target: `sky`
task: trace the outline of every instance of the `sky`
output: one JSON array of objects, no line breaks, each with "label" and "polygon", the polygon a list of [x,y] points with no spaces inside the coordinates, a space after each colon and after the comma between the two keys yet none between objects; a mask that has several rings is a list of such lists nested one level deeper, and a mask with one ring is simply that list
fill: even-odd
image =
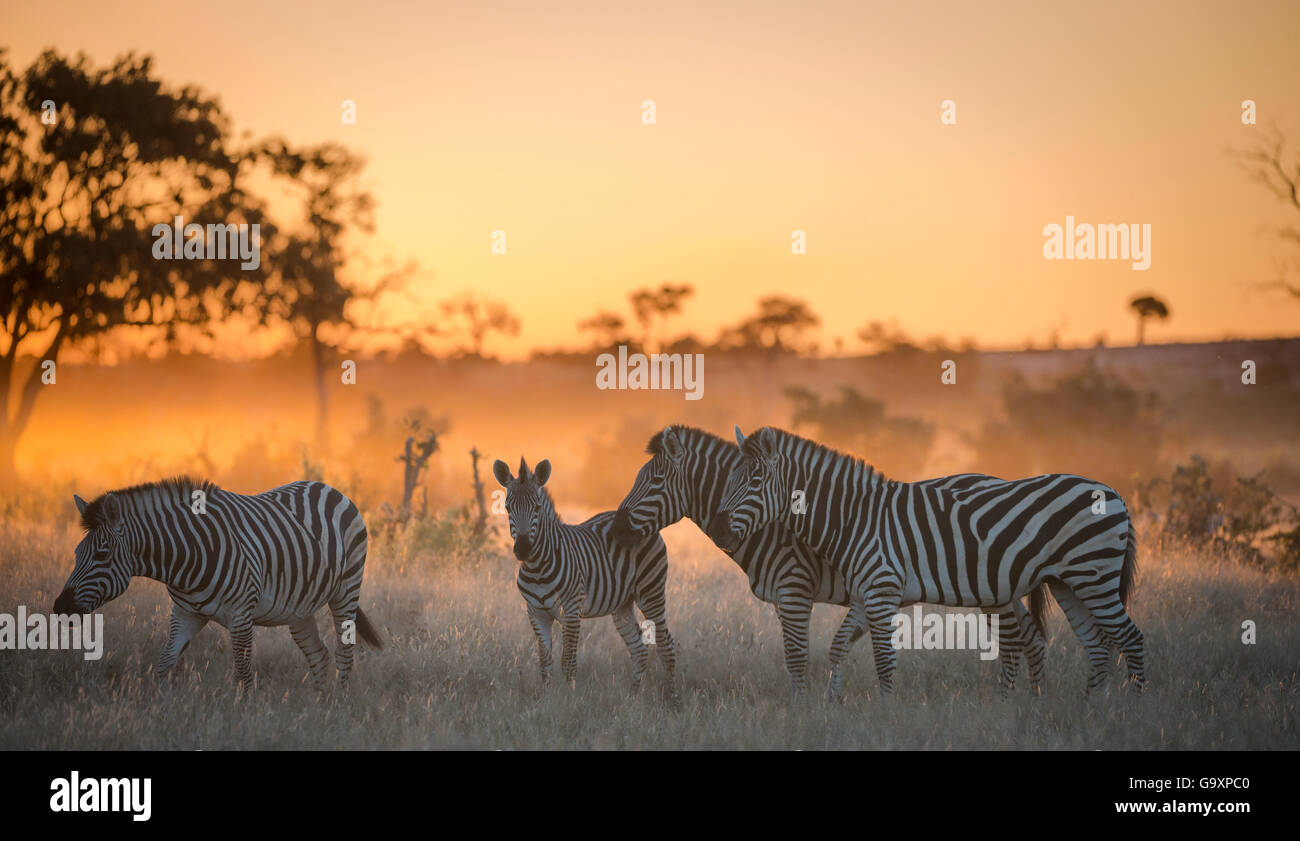
[{"label": "sky", "polygon": [[[973,338],[984,346],[1019,347],[1055,332],[1064,344],[1131,343],[1136,331],[1128,300],[1149,291],[1168,301],[1172,316],[1147,330],[1148,341],[1296,335],[1300,301],[1261,290],[1287,252],[1267,231],[1289,221],[1282,203],[1250,180],[1232,151],[1251,148],[1274,123],[1300,144],[1300,5],[1294,2],[1227,3],[712,2],[356,2],[178,4],[0,0],[0,41],[21,68],[47,46],[105,63],[129,49],[153,54],[159,75],[215,93],[240,129],[304,143],[340,140],[369,160],[364,182],[379,202],[371,253],[421,264],[402,318],[467,290],[508,303],[523,323],[517,338],[489,338],[487,350],[513,358],[539,347],[578,346],[576,322],[604,308],[629,316],[627,292],[667,281],[690,283],[697,291],[670,329],[715,338],[718,328],[750,315],[762,294],[801,297],[822,319],[821,344],[855,348],[855,330],[871,321],[891,322],[915,337]],[[1082,223],[1151,225],[1151,268],[1135,272],[1129,262],[1044,259],[1044,228],[1069,216]],[[1244,99],[1256,101],[1259,125],[1242,125]],[[356,125],[341,122],[344,99],[356,102]],[[805,231],[807,254],[790,253],[795,230]],[[943,100],[955,102],[956,124],[941,121]],[[506,254],[492,253],[493,231],[504,231]],[[655,124],[643,124],[643,101],[654,101]]]}]

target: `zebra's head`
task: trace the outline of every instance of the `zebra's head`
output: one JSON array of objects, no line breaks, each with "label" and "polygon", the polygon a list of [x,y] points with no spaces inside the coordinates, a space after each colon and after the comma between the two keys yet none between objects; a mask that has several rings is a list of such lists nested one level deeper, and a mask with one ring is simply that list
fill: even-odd
[{"label": "zebra's head", "polygon": [[73,498],[87,532],[76,548],[74,569],[54,604],[53,611],[58,614],[89,613],[122,594],[127,589],[136,560],[128,545],[121,500],[112,492],[91,503],[87,503],[75,494]]},{"label": "zebra's head", "polygon": [[506,505],[511,536],[514,540],[514,551],[516,558],[522,561],[529,560],[533,547],[536,542],[540,523],[545,514],[546,494],[543,488],[550,477],[551,467],[549,460],[542,460],[531,473],[525,461],[521,456],[518,477],[512,476],[506,463],[499,459],[494,462],[493,469],[496,480],[507,490]]},{"label": "zebra's head", "polygon": [[743,460],[730,472],[719,509],[710,522],[708,533],[717,545],[727,551],[733,551],[754,531],[776,520],[785,513],[783,501],[790,498],[789,489],[782,486],[789,481],[781,467],[782,457],[779,451],[777,431],[770,427],[763,427],[747,439],[737,425],[734,432]]},{"label": "zebra's head", "polygon": [[630,546],[639,544],[652,534],[686,516],[685,505],[687,490],[683,466],[687,450],[678,430],[669,426],[653,437],[646,450],[653,456],[638,472],[633,486],[618,508],[613,525],[613,535],[618,542]]}]

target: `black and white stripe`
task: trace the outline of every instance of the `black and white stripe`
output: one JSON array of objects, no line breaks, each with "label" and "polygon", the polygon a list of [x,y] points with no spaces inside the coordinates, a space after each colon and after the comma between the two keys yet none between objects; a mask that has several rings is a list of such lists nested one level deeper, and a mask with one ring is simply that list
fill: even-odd
[{"label": "black and white stripe", "polygon": [[318,688],[323,688],[331,657],[321,640],[314,615],[328,604],[338,637],[337,664],[340,683],[346,683],[351,669],[357,635],[374,647],[382,647],[376,632],[357,605],[367,552],[367,531],[359,511],[343,493],[321,482],[300,481],[255,495],[234,494],[207,482],[179,478],[112,491],[88,503],[74,495],[86,534],[75,550],[75,567],[54,607],[55,613],[87,613],[123,593],[134,575],[164,582],[173,600],[168,640],[156,668],[159,675],[171,670],[190,641],[211,620],[230,632],[236,676],[242,687],[251,680],[252,627],[288,625]]},{"label": "black and white stripe", "polygon": [[[743,462],[740,451],[727,440],[690,426],[672,425],[654,435],[646,450],[652,457],[639,471],[633,485],[617,511],[614,534],[619,539],[633,545],[685,517],[704,530],[720,508],[727,478]],[[755,597],[774,605],[782,628],[784,653],[793,694],[806,690],[809,655],[808,629],[813,604],[849,605],[850,601],[844,578],[818,551],[779,521],[752,530],[730,551],[719,544],[746,574]],[[1014,686],[1022,650],[1029,661],[1031,686],[1038,687],[1046,644],[1038,621],[1017,598],[999,618],[1000,682],[1005,690]],[[982,474],[961,474],[928,481],[920,485],[953,492],[1000,484],[1002,480]],[[857,614],[850,610],[834,639],[831,650],[847,651],[866,631]]]},{"label": "black and white stripe", "polygon": [[[721,505],[708,530],[720,545],[737,546],[754,531],[783,522],[842,574],[850,597],[850,613],[870,629],[878,677],[884,690],[892,692],[897,653],[890,644],[890,620],[900,605],[911,601],[1002,609],[1047,583],[1092,661],[1089,690],[1102,684],[1110,661],[1108,644],[1122,650],[1131,680],[1139,686],[1145,681],[1143,637],[1125,609],[1136,575],[1136,538],[1127,508],[1116,492],[1104,484],[1076,475],[1054,474],[995,484],[965,492],[887,480],[860,460],[787,432],[766,426],[747,439],[736,429],[742,460],[729,477]],[[832,693],[839,693],[840,667],[848,648],[832,649]],[[799,516],[791,513],[789,500],[795,490],[803,491],[808,509]]]},{"label": "black and white stripe", "polygon": [[552,636],[554,622],[560,621],[563,633],[562,670],[567,682],[575,679],[581,619],[610,616],[633,661],[633,684],[639,686],[648,664],[648,650],[643,641],[634,606],[654,625],[655,647],[666,669],[669,689],[674,694],[675,643],[666,622],[665,589],[667,574],[667,550],[659,534],[626,547],[613,539],[614,511],[603,512],[578,525],[563,524],[545,487],[551,473],[550,461],[542,460],[532,472],[521,458],[518,476],[512,476],[507,465],[498,459],[494,464],[494,475],[507,492],[506,505],[515,554],[521,563],[516,579],[536,638],[543,681],[548,680],[553,667]]}]

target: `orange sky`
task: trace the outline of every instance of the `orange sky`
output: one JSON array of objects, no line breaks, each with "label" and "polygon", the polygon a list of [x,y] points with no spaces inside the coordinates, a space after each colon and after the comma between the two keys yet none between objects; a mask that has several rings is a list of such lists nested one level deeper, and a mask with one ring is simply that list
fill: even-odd
[{"label": "orange sky", "polygon": [[[466,289],[511,302],[524,327],[517,340],[490,339],[488,350],[515,357],[528,347],[577,344],[575,322],[602,307],[627,313],[626,291],[668,280],[692,282],[698,291],[675,326],[713,338],[719,325],[747,316],[760,293],[804,297],[824,319],[823,347],[874,319],[893,320],[914,336],[973,337],[986,345],[1040,344],[1054,326],[1066,343],[1133,340],[1127,298],[1150,289],[1168,300],[1174,317],[1149,329],[1149,339],[1295,335],[1300,303],[1255,290],[1285,252],[1263,230],[1286,221],[1283,205],[1248,180],[1228,150],[1246,147],[1274,120],[1300,144],[1300,7],[1295,3],[753,3],[659,2],[222,3],[216,12],[162,2],[4,2],[0,40],[24,67],[42,47],[85,51],[99,64],[130,48],[152,53],[161,76],[214,91],[242,129],[308,142],[340,139],[369,158],[366,181],[378,200],[376,253],[418,260],[427,272],[414,291],[425,306]],[[1042,259],[1043,226],[1066,218],[1152,224],[1151,270],[1133,272],[1128,262],[1050,262]],[[1261,126],[1242,126],[1240,102],[1257,100]],[[808,255],[789,253],[793,229],[807,231]],[[943,99],[957,101],[957,126],[939,123]],[[342,126],[340,101],[357,102],[358,125]],[[642,126],[640,102],[655,100],[658,124]],[[492,255],[490,234],[505,230],[508,254]]]}]

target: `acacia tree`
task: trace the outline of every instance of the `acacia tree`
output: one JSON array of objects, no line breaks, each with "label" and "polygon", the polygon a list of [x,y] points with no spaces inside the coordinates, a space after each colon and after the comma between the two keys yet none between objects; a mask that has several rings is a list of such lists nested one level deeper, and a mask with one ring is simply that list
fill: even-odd
[{"label": "acacia tree", "polygon": [[279,320],[310,344],[318,406],[316,437],[319,446],[328,444],[329,391],[328,376],[338,343],[362,329],[348,307],[353,301],[372,300],[399,286],[411,267],[386,274],[365,288],[354,276],[355,259],[349,248],[349,236],[373,233],[374,198],[360,187],[359,178],[365,162],[341,145],[330,143],[294,150],[284,141],[276,138],[261,145],[254,153],[258,161],[269,162],[272,172],[281,178],[294,199],[301,218],[281,226],[282,233],[272,243],[270,251],[274,272],[260,291],[256,310],[263,322]]},{"label": "acacia tree", "polygon": [[[94,69],[84,55],[71,60],[48,50],[19,74],[0,49],[0,277],[0,482],[14,480],[16,446],[29,426],[42,384],[43,363],[56,361],[62,349],[121,330],[138,329],[150,341],[171,342],[187,326],[203,326],[252,301],[241,293],[262,271],[241,271],[238,260],[163,260],[153,257],[154,225],[171,225],[175,216],[203,223],[264,223],[258,205],[238,187],[242,157],[231,149],[228,123],[215,101],[193,87],[171,88],[155,77],[150,58],[128,54],[106,68]],[[37,363],[21,378],[21,358],[32,357]]]},{"label": "acacia tree", "polygon": [[487,335],[493,331],[512,337],[520,332],[520,321],[503,302],[480,299],[468,291],[458,296],[441,302],[439,307],[446,318],[462,321],[461,328],[456,328],[470,339],[469,354],[477,358],[483,358],[483,349]]},{"label": "acacia tree", "polygon": [[658,289],[647,288],[634,291],[628,295],[635,317],[642,330],[642,346],[648,352],[655,322],[659,325],[658,347],[661,352],[666,342],[663,333],[664,327],[669,317],[680,312],[684,301],[694,293],[693,287],[688,284],[663,283]]},{"label": "acacia tree", "polygon": [[796,352],[804,348],[803,336],[820,324],[820,319],[804,302],[778,295],[759,298],[757,314],[732,327],[724,329],[719,340],[720,346],[746,350],[767,350],[773,352]]},{"label": "acacia tree", "polygon": [[1146,320],[1153,318],[1164,320],[1169,317],[1170,311],[1165,303],[1152,295],[1142,295],[1134,298],[1130,303],[1130,308],[1134,310],[1138,320],[1137,345],[1141,347],[1144,343]]}]

